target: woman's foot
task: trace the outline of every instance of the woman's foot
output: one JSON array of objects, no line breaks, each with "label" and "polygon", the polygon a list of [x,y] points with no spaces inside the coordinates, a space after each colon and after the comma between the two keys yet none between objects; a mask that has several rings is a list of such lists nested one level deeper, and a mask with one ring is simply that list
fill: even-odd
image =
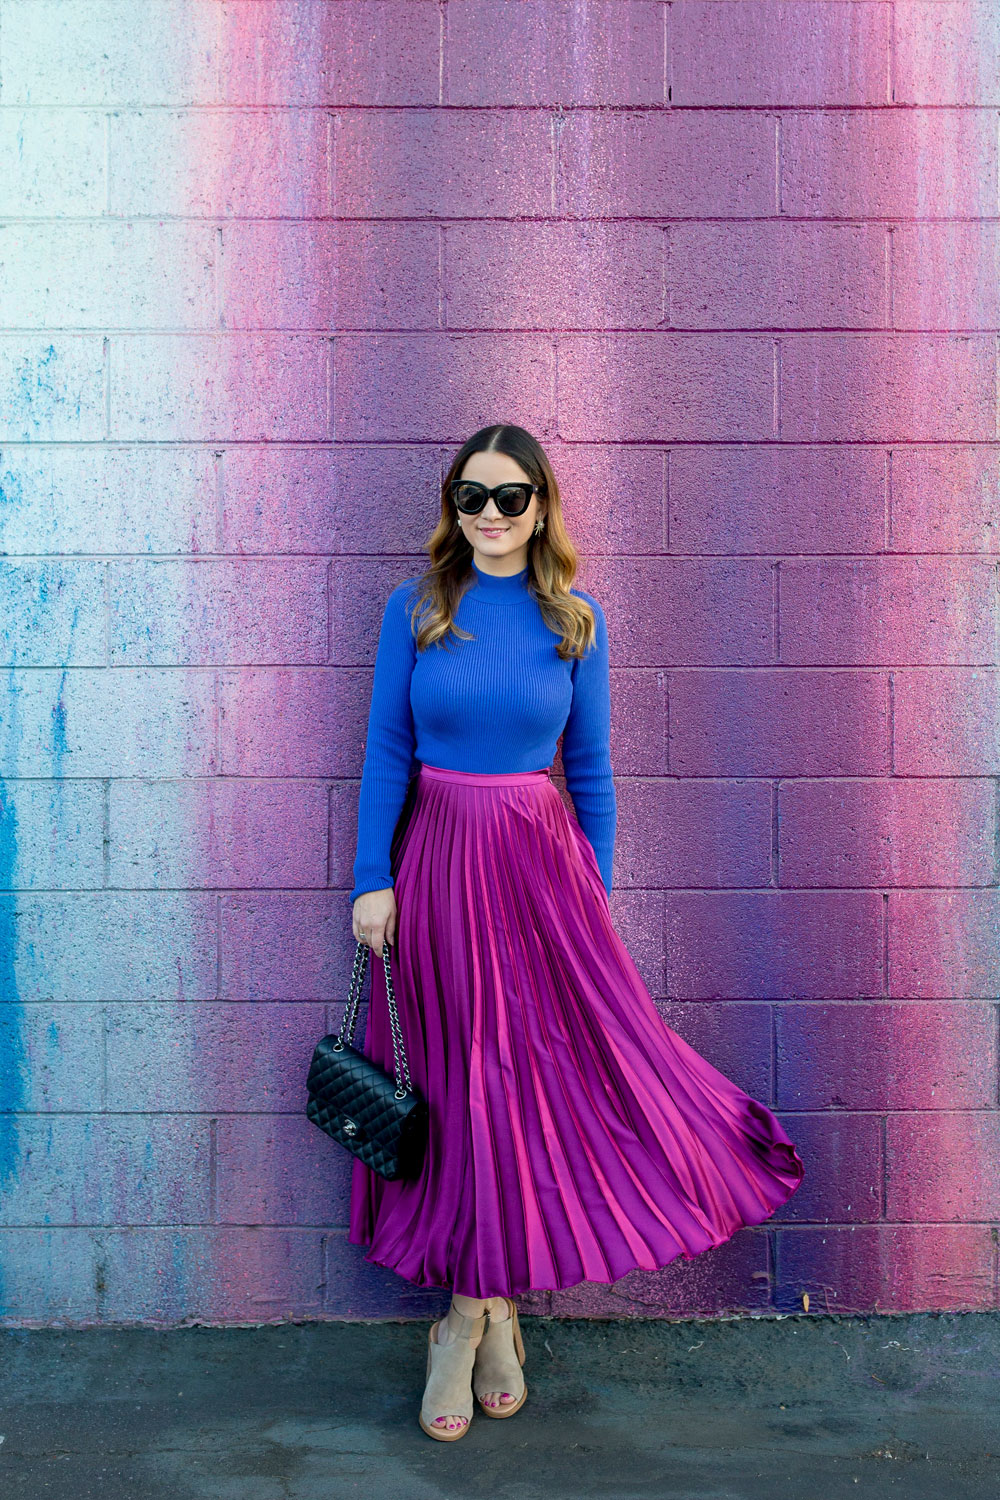
[{"label": "woman's foot", "polygon": [[505,1417],[513,1414],[523,1405],[527,1394],[523,1373],[524,1351],[515,1304],[508,1297],[501,1296],[488,1300],[489,1319],[485,1336],[479,1343],[474,1369],[473,1391],[483,1410],[491,1417]]},{"label": "woman's foot", "polygon": [[[511,1319],[513,1303],[505,1297],[496,1297],[489,1300],[486,1305],[489,1316],[489,1326],[497,1326]],[[518,1400],[518,1394],[506,1391],[486,1391],[478,1398],[483,1405],[492,1409],[513,1404]]]},{"label": "woman's foot", "polygon": [[[460,1299],[463,1306],[481,1309],[479,1314],[462,1312],[453,1301],[445,1316],[434,1324],[430,1332],[430,1343],[444,1347],[461,1341],[469,1352],[469,1400],[464,1403],[466,1410],[438,1415],[425,1423],[425,1430],[433,1429],[451,1438],[463,1435],[471,1416],[471,1372],[475,1350],[481,1341],[486,1325],[486,1319],[482,1315],[483,1303],[475,1303],[470,1299]],[[433,1362],[429,1356],[429,1370]],[[428,1398],[425,1391],[425,1406]]]}]

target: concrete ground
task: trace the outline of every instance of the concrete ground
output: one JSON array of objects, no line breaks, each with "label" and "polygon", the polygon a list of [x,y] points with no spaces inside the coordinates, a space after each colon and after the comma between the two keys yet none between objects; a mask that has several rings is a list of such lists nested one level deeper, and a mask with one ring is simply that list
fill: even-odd
[{"label": "concrete ground", "polygon": [[0,1495],[10,1500],[342,1500],[439,1500],[485,1496],[516,1500],[833,1500],[996,1500],[1000,1485],[1000,1312],[858,1318],[802,1315],[773,1319],[587,1322],[525,1317],[529,1401],[507,1422],[475,1415],[468,1435],[455,1445],[432,1442],[417,1426],[428,1325],[417,1323],[331,1323],[219,1329],[42,1331],[0,1332]]}]

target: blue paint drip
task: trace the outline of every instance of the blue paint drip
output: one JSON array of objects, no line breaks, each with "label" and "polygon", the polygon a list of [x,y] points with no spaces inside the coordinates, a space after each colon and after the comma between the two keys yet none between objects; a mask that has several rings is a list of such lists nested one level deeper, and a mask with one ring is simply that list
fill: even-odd
[{"label": "blue paint drip", "polygon": [[[17,921],[14,890],[17,884],[18,838],[17,819],[10,788],[0,776],[0,1191],[19,1172],[20,1152],[17,1111],[24,1107],[26,1096],[26,1058],[23,1034],[24,1014],[17,985]],[[20,692],[15,674],[11,670],[6,687],[7,713],[5,743],[0,745],[0,766],[17,759],[20,737]],[[4,1260],[0,1255],[0,1315],[6,1314],[8,1306],[4,1283]]]},{"label": "blue paint drip", "polygon": [[8,556],[7,536],[4,524],[7,518],[12,516],[16,507],[20,507],[23,501],[23,487],[20,475],[11,469],[0,471],[0,556]]},{"label": "blue paint drip", "polygon": [[16,971],[17,933],[14,890],[17,855],[17,820],[10,791],[0,779],[0,1186],[16,1174],[18,1155],[17,1121],[14,1112],[22,1106],[24,1099],[24,1047],[22,1033],[23,1009],[19,1002]]}]

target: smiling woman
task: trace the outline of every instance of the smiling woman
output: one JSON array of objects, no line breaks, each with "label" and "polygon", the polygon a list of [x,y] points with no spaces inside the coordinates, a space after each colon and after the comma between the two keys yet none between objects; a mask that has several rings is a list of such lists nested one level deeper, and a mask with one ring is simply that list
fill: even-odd
[{"label": "smiling woman", "polygon": [[[609,643],[599,601],[572,585],[577,555],[564,527],[557,481],[539,444],[520,427],[498,426],[478,431],[457,454],[443,486],[441,519],[429,542],[430,568],[391,593],[380,633],[360,797],[353,933],[380,953],[390,943],[393,983],[414,1086],[429,1108],[429,1145],[418,1177],[386,1180],[354,1161],[349,1241],[369,1246],[367,1257],[420,1285],[452,1288],[452,1307],[430,1332],[421,1426],[431,1437],[453,1441],[467,1431],[474,1393],[488,1416],[511,1416],[525,1400],[522,1351],[514,1295],[615,1279],[693,1256],[768,1218],[799,1186],[804,1166],[775,1116],[713,1067],[663,1021],[609,913],[617,808],[610,756]],[[393,1057],[383,974],[374,964],[365,1051],[388,1070]],[[572,816],[551,781],[550,768],[560,734]]]}]

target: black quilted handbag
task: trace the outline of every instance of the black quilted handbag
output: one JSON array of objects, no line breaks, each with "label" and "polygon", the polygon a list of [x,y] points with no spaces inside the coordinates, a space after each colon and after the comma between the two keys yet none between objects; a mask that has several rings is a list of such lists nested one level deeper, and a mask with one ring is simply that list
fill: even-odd
[{"label": "black quilted handbag", "polygon": [[386,1180],[419,1175],[425,1148],[428,1116],[426,1103],[412,1089],[390,970],[390,944],[383,942],[383,957],[394,1061],[394,1079],[352,1045],[369,945],[359,941],[354,962],[350,992],[340,1031],[323,1037],[315,1048],[307,1079],[308,1098],[306,1112],[309,1119]]}]

